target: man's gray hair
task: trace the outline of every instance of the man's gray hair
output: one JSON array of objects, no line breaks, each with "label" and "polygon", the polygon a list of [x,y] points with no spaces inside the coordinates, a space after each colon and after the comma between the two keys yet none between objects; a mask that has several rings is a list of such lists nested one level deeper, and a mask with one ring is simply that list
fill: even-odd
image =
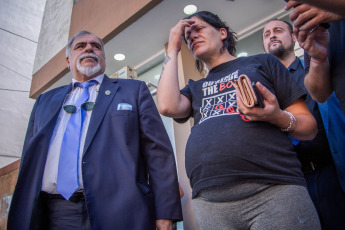
[{"label": "man's gray hair", "polygon": [[[70,49],[72,44],[76,38],[83,35],[88,34],[94,35],[91,32],[85,31],[81,31],[79,32],[72,37],[69,41],[66,48],[66,57],[69,57],[70,53]],[[102,40],[97,36],[95,34],[96,37],[97,37],[101,45],[103,52],[104,50],[104,44]]]}]

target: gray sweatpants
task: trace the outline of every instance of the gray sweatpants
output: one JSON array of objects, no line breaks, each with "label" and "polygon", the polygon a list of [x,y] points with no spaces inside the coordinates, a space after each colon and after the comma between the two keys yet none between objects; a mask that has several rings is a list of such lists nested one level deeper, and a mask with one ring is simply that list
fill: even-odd
[{"label": "gray sweatpants", "polygon": [[272,185],[252,183],[248,183],[234,186],[214,187],[202,190],[197,197],[193,199],[194,212],[197,224],[199,230],[281,230],[317,230],[321,229],[320,223],[317,213],[306,188],[302,186],[292,185]]}]

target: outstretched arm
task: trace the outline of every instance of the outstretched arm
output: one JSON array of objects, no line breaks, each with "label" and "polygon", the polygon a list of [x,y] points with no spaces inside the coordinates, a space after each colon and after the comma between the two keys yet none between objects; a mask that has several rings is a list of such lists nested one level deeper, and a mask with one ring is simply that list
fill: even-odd
[{"label": "outstretched arm", "polygon": [[169,38],[169,42],[166,57],[164,61],[161,77],[157,89],[157,103],[159,112],[164,115],[169,117],[178,118],[182,118],[186,117],[190,114],[191,108],[191,104],[188,98],[180,94],[180,89],[178,79],[178,52],[180,51],[182,43],[182,36],[186,27],[191,25],[195,22],[189,19],[185,19],[180,21],[176,26],[171,29]]}]

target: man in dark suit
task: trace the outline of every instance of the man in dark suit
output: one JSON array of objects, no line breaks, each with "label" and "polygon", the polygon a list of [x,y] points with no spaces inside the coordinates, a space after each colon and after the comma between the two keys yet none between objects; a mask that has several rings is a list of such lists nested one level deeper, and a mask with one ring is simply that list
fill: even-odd
[{"label": "man in dark suit", "polygon": [[72,84],[54,89],[41,95],[37,99],[32,112],[24,144],[18,180],[13,196],[8,219],[8,230],[39,229],[124,229],[128,230],[171,229],[173,221],[182,219],[179,191],[174,155],[169,139],[151,96],[144,82],[124,79],[109,79],[105,74],[105,57],[103,44],[100,38],[86,31],[81,31],[69,40],[66,51],[67,64],[73,75]]}]

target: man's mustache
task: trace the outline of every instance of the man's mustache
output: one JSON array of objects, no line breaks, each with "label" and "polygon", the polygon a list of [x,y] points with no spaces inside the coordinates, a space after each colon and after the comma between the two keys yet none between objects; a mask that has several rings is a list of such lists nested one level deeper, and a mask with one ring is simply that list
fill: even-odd
[{"label": "man's mustache", "polygon": [[99,64],[100,62],[100,60],[95,54],[91,53],[86,53],[84,54],[83,54],[79,57],[78,62],[81,63],[81,61],[85,59],[86,58],[91,58],[95,59]]},{"label": "man's mustache", "polygon": [[281,41],[277,39],[274,39],[269,42],[269,45],[270,47],[273,42],[277,42],[281,43]]}]

